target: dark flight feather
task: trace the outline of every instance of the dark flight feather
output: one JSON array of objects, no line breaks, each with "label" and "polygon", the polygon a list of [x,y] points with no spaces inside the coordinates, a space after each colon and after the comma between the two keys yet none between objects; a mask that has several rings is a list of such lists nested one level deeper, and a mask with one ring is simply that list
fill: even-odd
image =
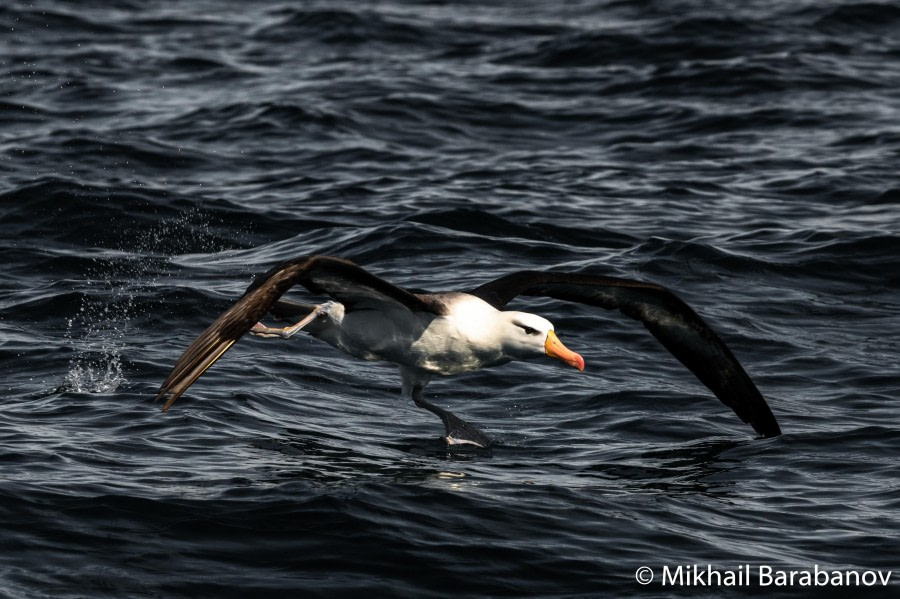
[{"label": "dark flight feather", "polygon": [[519,295],[546,297],[616,310],[640,322],[683,364],[726,405],[730,407],[743,421],[751,424],[760,435],[771,437],[781,434],[780,428],[768,404],[734,355],[708,324],[691,308],[667,288],[656,284],[620,278],[541,271],[522,271],[507,275],[477,288],[471,292],[501,310],[512,300]]}]

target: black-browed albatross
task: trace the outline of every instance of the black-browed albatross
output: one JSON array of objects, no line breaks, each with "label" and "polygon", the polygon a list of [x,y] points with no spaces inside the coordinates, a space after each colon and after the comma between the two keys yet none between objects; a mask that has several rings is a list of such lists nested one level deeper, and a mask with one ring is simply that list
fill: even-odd
[{"label": "black-browed albatross", "polygon": [[[315,254],[285,261],[254,280],[240,299],[213,322],[184,352],[158,391],[157,400],[165,399],[164,412],[246,332],[262,337],[289,338],[301,329],[350,355],[365,360],[383,360],[399,365],[404,395],[442,419],[447,443],[489,446],[491,439],[453,414],[424,400],[423,391],[433,374],[448,375],[500,365],[513,360],[528,360],[548,356],[583,371],[584,360],[560,342],[550,321],[530,313],[503,310],[516,296],[542,296],[616,310],[640,322],[679,360],[724,403],[765,438],[780,435],[780,428],[766,401],[728,347],[699,315],[667,288],[653,283],[619,278],[548,271],[518,271],[464,292],[415,293],[391,284],[348,260]],[[331,296],[331,300],[314,306],[280,298],[297,283],[315,294]],[[259,321],[269,313],[281,318],[306,315],[292,326],[272,329]]]}]

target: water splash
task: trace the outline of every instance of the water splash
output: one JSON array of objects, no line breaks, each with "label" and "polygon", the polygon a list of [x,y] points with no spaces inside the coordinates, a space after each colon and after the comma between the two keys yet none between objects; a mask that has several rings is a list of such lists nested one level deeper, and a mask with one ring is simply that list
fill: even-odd
[{"label": "water splash", "polygon": [[[134,313],[134,295],[125,283],[114,284],[111,278],[95,271],[87,273],[89,278],[82,283],[86,288],[77,314],[67,320],[66,339],[75,352],[69,363],[69,368],[65,378],[64,389],[80,393],[108,394],[116,391],[126,380],[123,365],[122,355],[125,350],[125,339],[130,328],[130,321]],[[99,257],[96,261],[98,270],[105,265]]]},{"label": "water splash", "polygon": [[65,390],[79,393],[108,394],[113,392],[126,381],[122,367],[121,354],[114,350],[102,353],[99,358],[90,358],[83,355],[72,360],[64,384]]},{"label": "water splash", "polygon": [[201,249],[211,252],[222,251],[224,242],[215,235],[213,221],[207,212],[195,206],[181,212],[178,218],[164,221],[143,229],[137,237],[121,241],[122,250],[97,248],[91,264],[77,283],[77,291],[81,292],[81,303],[75,315],[68,319],[65,335],[67,345],[74,350],[62,389],[82,393],[108,394],[114,392],[127,382],[125,357],[132,349],[128,341],[135,332],[135,322],[148,311],[161,308],[152,298],[153,290],[166,275],[165,265],[169,262],[171,253],[195,252]]}]

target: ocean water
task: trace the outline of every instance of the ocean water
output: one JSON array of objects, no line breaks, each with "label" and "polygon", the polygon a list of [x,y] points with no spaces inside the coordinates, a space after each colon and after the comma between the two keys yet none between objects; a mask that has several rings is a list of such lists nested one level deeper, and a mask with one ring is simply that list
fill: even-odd
[{"label": "ocean water", "polygon": [[[840,0],[481,2],[37,1],[0,6],[0,360],[4,405],[0,415],[0,597],[541,597],[896,596],[900,575],[900,177],[900,7],[895,3]],[[513,304],[552,319],[563,342],[586,358],[585,373],[546,363],[517,364],[432,382],[429,398],[482,428],[499,442],[491,451],[448,451],[439,420],[400,397],[400,378],[392,365],[355,361],[303,335],[288,341],[244,338],[164,415],[151,399],[184,347],[259,274],[278,261],[311,252],[343,256],[406,288],[468,289],[516,269],[556,269],[644,279],[668,285],[712,323],[766,396],[785,434],[760,440],[635,322],[614,313],[545,299]],[[854,588],[819,584],[822,572],[862,576]]]}]

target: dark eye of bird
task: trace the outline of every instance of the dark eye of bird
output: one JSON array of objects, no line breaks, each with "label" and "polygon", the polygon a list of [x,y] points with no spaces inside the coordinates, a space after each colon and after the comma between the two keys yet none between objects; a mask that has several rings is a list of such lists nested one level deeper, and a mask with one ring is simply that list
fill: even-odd
[{"label": "dark eye of bird", "polygon": [[520,325],[523,329],[526,334],[531,335],[536,335],[540,332],[539,331],[533,328],[524,325]]}]

